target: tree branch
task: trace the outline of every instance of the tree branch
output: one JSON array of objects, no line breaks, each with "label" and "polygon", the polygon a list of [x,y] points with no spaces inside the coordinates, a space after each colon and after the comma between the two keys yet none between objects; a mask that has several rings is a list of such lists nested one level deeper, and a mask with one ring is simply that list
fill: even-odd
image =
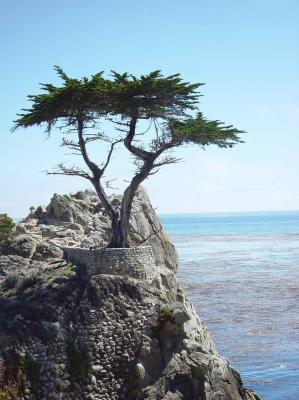
[{"label": "tree branch", "polygon": [[92,172],[94,176],[94,177],[99,179],[103,174],[101,168],[96,165],[93,161],[91,161],[87,152],[85,138],[84,140],[83,134],[84,124],[83,126],[83,121],[80,117],[77,120],[78,127],[77,125],[78,131],[78,137],[79,141],[78,144],[79,144],[82,155],[83,158],[86,164]]},{"label": "tree branch", "polygon": [[133,154],[137,157],[143,160],[148,160],[152,155],[152,153],[145,150],[139,147],[132,145],[132,143],[136,134],[137,117],[132,117],[130,122],[129,125],[129,131],[125,139],[124,140],[124,144],[127,149]]},{"label": "tree branch", "polygon": [[177,163],[182,161],[182,159],[174,157],[168,156],[161,160],[159,163],[153,164],[152,168],[158,168],[164,165],[168,165]]},{"label": "tree branch", "polygon": [[109,152],[108,153],[106,161],[101,169],[101,170],[103,174],[106,169],[111,159],[112,154],[114,150],[114,148],[118,143],[122,142],[122,139],[118,139],[118,140],[112,142],[110,148]]},{"label": "tree branch", "polygon": [[75,176],[79,176],[89,180],[91,180],[91,177],[86,171],[82,170],[75,166],[71,167],[67,167],[62,163],[61,163],[57,165],[57,169],[53,171],[46,171],[44,172],[48,175],[60,175]]},{"label": "tree branch", "polygon": [[80,148],[79,144],[73,141],[74,140],[69,140],[64,138],[62,140],[61,147],[67,147],[72,150],[80,152]]}]

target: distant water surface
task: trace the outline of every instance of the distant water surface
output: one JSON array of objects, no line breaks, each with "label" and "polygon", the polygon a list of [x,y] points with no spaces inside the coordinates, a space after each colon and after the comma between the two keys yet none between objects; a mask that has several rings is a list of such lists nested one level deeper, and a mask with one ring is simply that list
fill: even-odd
[{"label": "distant water surface", "polygon": [[179,279],[200,316],[205,322],[220,354],[226,357],[241,374],[246,387],[252,388],[265,400],[299,400],[299,225],[299,212],[262,212],[255,213],[160,215],[164,227],[178,251],[180,260]]}]

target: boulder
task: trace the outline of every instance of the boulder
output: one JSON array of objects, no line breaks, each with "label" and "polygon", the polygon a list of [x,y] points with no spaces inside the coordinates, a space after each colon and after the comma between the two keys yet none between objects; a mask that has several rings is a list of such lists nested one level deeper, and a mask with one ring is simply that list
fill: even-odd
[{"label": "boulder", "polygon": [[164,232],[160,221],[156,214],[154,209],[144,188],[140,187],[135,196],[132,208],[132,212],[130,222],[130,233],[129,240],[132,245],[147,245],[152,246],[157,265],[163,265],[175,272],[178,267],[178,256],[174,246],[169,240],[166,233]]},{"label": "boulder", "polygon": [[[87,190],[70,195],[62,195],[54,194],[49,204],[46,208],[40,206],[35,209],[31,209],[30,213],[25,219],[19,229],[19,233],[23,233],[23,229],[29,233],[33,233],[49,240],[54,240],[56,245],[63,246],[73,246],[89,248],[94,247],[103,247],[108,244],[111,236],[110,222],[110,218],[105,212],[95,192]],[[140,187],[136,193],[133,203],[129,229],[129,242],[131,246],[148,245],[152,247],[157,265],[167,268],[175,272],[178,266],[178,257],[175,248],[166,235],[144,188]],[[121,202],[121,196],[112,195],[112,201],[119,205]]]},{"label": "boulder", "polygon": [[12,255],[16,255],[27,258],[32,258],[36,250],[37,244],[38,244],[38,240],[33,236],[29,234],[20,234],[22,235],[18,235],[12,239],[12,241],[8,244],[6,249],[6,253]]},{"label": "boulder", "polygon": [[41,260],[58,259],[62,259],[63,257],[63,250],[58,246],[54,243],[50,241],[43,241],[37,245],[35,253],[33,258],[36,260]]},{"label": "boulder", "polygon": [[21,270],[28,268],[30,260],[28,258],[24,258],[17,255],[3,255],[1,256],[0,257],[0,280],[5,278],[8,274],[12,273],[16,273]]}]

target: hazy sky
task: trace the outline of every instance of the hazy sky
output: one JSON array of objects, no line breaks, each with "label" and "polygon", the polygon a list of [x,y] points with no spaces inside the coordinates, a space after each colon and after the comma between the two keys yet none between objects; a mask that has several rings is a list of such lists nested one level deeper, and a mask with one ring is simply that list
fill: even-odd
[{"label": "hazy sky", "polygon": [[[42,129],[19,130],[12,134],[10,130],[17,112],[28,105],[25,95],[38,93],[38,82],[58,82],[52,67],[58,63],[70,76],[79,77],[103,70],[128,71],[139,75],[159,68],[166,74],[180,72],[186,81],[207,83],[202,88],[201,109],[208,118],[222,120],[248,132],[243,137],[246,143],[231,149],[223,150],[210,147],[205,151],[189,147],[177,153],[186,162],[167,167],[145,183],[154,204],[160,212],[246,211],[255,210],[299,210],[299,134],[299,4],[298,0],[252,0],[247,2],[236,0],[185,0],[142,1],[132,0],[66,0],[36,1],[2,0],[0,28],[1,53],[0,132],[0,212],[7,212],[16,217],[25,215],[31,205],[46,204],[53,193],[69,193],[86,187],[87,182],[78,178],[45,176],[42,171],[51,168],[60,161],[70,159],[60,147],[58,134],[47,140]],[[128,175],[127,165],[122,156],[117,154],[111,174],[125,179]]]}]

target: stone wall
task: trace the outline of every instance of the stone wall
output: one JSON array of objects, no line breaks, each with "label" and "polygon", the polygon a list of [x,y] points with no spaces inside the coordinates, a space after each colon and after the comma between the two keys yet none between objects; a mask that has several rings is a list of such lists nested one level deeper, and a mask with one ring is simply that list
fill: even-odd
[{"label": "stone wall", "polygon": [[151,246],[139,246],[141,247],[123,248],[106,248],[94,250],[92,249],[74,248],[68,247],[64,248],[65,258],[77,265],[83,268],[85,273],[89,276],[100,274],[105,274],[127,276],[138,279],[145,279],[152,282],[158,275],[155,260]]}]

